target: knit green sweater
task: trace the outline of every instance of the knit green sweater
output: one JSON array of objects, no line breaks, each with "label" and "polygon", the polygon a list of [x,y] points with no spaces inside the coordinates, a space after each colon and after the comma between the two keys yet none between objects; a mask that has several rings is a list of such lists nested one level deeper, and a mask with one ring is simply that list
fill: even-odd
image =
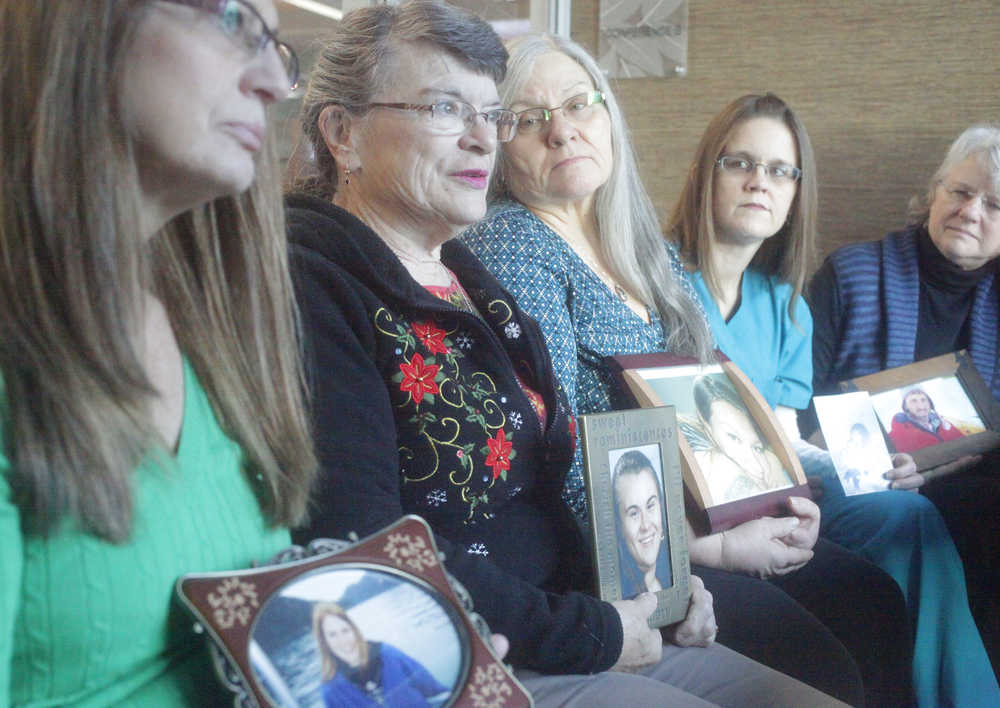
[{"label": "knit green sweater", "polygon": [[0,557],[0,706],[82,706],[131,705],[146,707],[220,705],[219,687],[206,653],[204,636],[193,633],[193,621],[173,599],[174,581],[184,573],[246,568],[255,560],[264,561],[290,542],[286,529],[269,529],[241,469],[242,451],[219,427],[207,397],[190,366],[185,362],[185,399],[182,431],[176,455],[154,455],[135,472],[135,526],[129,542],[116,546],[81,531],[69,520],[47,539],[22,534],[18,509],[11,502],[6,476],[10,463],[0,456]]}]

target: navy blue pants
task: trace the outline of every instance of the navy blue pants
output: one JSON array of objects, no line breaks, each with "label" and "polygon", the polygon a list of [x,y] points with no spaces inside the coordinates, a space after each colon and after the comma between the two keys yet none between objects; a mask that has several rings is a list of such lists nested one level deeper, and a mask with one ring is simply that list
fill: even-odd
[{"label": "navy blue pants", "polygon": [[913,703],[911,674],[913,642],[902,592],[892,578],[869,562],[821,537],[814,548],[815,556],[802,569],[767,580],[694,565],[691,572],[700,576],[713,596],[720,643],[853,705],[886,706],[907,706]]}]

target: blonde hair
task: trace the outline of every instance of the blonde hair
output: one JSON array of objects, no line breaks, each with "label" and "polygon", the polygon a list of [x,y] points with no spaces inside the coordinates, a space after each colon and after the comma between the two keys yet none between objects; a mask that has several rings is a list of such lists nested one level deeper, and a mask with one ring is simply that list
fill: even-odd
[{"label": "blonde hair", "polygon": [[13,464],[9,479],[27,531],[46,534],[65,516],[77,520],[85,530],[117,543],[128,539],[133,523],[132,472],[157,443],[148,412],[153,390],[136,349],[144,290],[162,298],[180,345],[194,367],[226,432],[240,443],[248,460],[246,471],[265,514],[277,525],[301,521],[316,467],[303,400],[303,385],[279,191],[271,153],[262,158],[257,179],[245,195],[221,198],[176,218],[147,243],[137,231],[138,177],[133,150],[123,128],[117,89],[131,34],[149,5],[148,0],[61,0],[57,2],[0,1],[1,55],[0,166],[0,360],[7,407],[4,423],[5,446]]},{"label": "blonde hair", "polygon": [[328,617],[335,617],[340,619],[350,626],[354,633],[359,650],[359,666],[367,665],[369,658],[369,647],[357,626],[340,605],[329,602],[319,602],[313,607],[312,624],[313,632],[320,654],[322,666],[322,681],[330,681],[335,677],[339,669],[339,663],[327,641],[323,632],[322,623]]},{"label": "blonde hair", "polygon": [[676,242],[686,263],[700,270],[710,291],[717,297],[721,296],[718,278],[707,256],[714,237],[714,179],[716,164],[733,132],[743,123],[753,118],[768,117],[783,123],[790,130],[797,147],[799,163],[802,173],[787,220],[778,233],[765,240],[749,265],[792,285],[794,293],[788,304],[789,315],[795,321],[794,309],[815,253],[818,198],[816,165],[810,140],[803,124],[787,104],[773,93],[762,95],[749,94],[732,101],[710,122],[697,148],[680,196],[671,216],[668,228],[668,236]]}]

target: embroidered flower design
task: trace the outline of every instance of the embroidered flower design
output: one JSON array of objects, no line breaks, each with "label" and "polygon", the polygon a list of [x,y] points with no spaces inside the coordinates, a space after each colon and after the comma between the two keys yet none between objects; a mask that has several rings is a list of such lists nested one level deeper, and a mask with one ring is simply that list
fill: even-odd
[{"label": "embroidered flower design", "polygon": [[523,423],[523,419],[520,412],[516,411],[509,412],[509,420],[511,424],[515,429],[520,430]]},{"label": "embroidered flower design", "polygon": [[515,322],[509,322],[504,328],[504,333],[508,339],[518,339],[521,333],[521,329],[519,325]]},{"label": "embroidered flower design", "polygon": [[474,345],[475,341],[468,333],[462,332],[455,337],[455,343],[458,348],[464,350],[469,350]]},{"label": "embroidered flower design", "polygon": [[413,322],[412,327],[413,333],[430,352],[436,354],[447,354],[450,350],[443,340],[447,333],[443,330],[435,327],[433,323],[429,321],[423,322]]},{"label": "embroidered flower design", "polygon": [[447,494],[445,489],[434,489],[426,495],[426,499],[428,506],[437,507],[447,502]]},{"label": "embroidered flower design", "polygon": [[492,467],[494,480],[501,476],[506,481],[506,473],[510,468],[510,461],[515,455],[512,442],[506,439],[505,430],[499,429],[495,438],[487,439],[486,449],[489,450],[485,461],[487,466]]},{"label": "embroidered flower design", "polygon": [[404,392],[409,392],[414,402],[419,404],[426,394],[436,394],[440,391],[435,379],[441,366],[435,364],[427,364],[421,354],[414,354],[409,363],[403,361],[399,367],[403,377],[399,389]]},{"label": "embroidered flower design", "polygon": [[484,557],[489,555],[489,552],[484,543],[479,542],[471,544],[467,549],[469,554],[475,555],[479,555]]}]

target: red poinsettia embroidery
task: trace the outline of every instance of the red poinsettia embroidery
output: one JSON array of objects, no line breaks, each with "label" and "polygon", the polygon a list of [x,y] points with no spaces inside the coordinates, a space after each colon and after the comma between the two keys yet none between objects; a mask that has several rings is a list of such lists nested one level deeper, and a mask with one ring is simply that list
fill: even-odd
[{"label": "red poinsettia embroidery", "polygon": [[426,364],[421,354],[414,354],[410,362],[402,362],[399,367],[404,379],[400,384],[400,391],[409,392],[414,402],[420,404],[425,394],[436,394],[440,391],[435,379],[440,367],[436,364]]},{"label": "red poinsettia embroidery", "polygon": [[427,321],[423,322],[413,322],[412,329],[414,333],[421,342],[431,353],[440,354],[447,354],[450,350],[443,340],[446,335],[445,331],[434,326],[432,322]]},{"label": "red poinsettia embroidery", "polygon": [[491,466],[493,470],[493,478],[494,480],[510,469],[510,461],[513,456],[513,446],[512,442],[507,440],[503,429],[499,429],[495,438],[491,438],[486,440],[489,451],[485,461],[487,466]]}]

